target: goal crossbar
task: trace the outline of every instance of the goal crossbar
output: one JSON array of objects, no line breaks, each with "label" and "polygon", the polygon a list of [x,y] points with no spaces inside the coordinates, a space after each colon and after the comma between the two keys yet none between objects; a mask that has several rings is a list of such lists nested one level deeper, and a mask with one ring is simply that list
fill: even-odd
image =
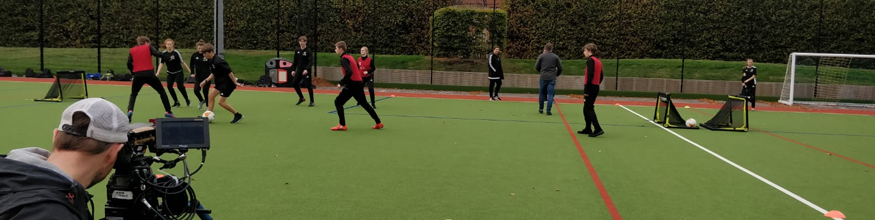
[{"label": "goal crossbar", "polygon": [[[779,101],[779,103],[790,105],[794,104],[794,100],[796,76],[796,71],[797,57],[828,57],[851,58],[864,58],[875,59],[875,55],[869,54],[850,54],[828,53],[821,53],[799,52],[794,52],[789,55],[784,83],[784,87],[789,86],[789,90],[786,88],[782,88],[781,98]],[[786,101],[784,98],[786,95],[788,98]],[[788,94],[784,94],[788,92]],[[795,103],[799,103],[798,101]]]}]

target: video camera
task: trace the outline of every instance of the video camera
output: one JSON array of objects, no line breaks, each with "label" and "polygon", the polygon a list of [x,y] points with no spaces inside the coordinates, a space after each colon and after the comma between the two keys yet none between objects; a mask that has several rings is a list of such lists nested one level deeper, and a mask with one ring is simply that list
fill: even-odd
[{"label": "video camera", "polygon": [[[204,220],[212,220],[209,215],[212,211],[203,208],[190,185],[192,177],[202,168],[206,158],[206,153],[210,146],[208,119],[202,118],[162,118],[150,120],[151,124],[133,124],[134,129],[128,134],[128,141],[119,152],[114,167],[115,171],[107,185],[107,201],[105,208],[105,220],[193,219],[195,215]],[[174,168],[178,162],[183,162],[185,174],[181,177],[170,175],[157,175],[152,172],[152,163],[159,163],[164,164],[159,170]],[[193,172],[189,173],[186,157],[187,150],[202,150],[201,165]],[[160,156],[167,153],[178,155],[176,159],[170,160],[161,159]],[[157,155],[147,157],[146,150]]]}]

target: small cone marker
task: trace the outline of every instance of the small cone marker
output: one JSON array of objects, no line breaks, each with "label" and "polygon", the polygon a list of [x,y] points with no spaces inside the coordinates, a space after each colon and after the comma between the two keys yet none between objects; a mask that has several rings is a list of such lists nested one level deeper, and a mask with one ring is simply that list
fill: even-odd
[{"label": "small cone marker", "polygon": [[824,214],[825,217],[834,218],[844,219],[847,217],[841,212],[836,210],[832,210]]},{"label": "small cone marker", "polygon": [[615,103],[616,106],[620,106],[620,104],[619,103]]},{"label": "small cone marker", "polygon": [[683,108],[689,109],[690,107],[691,106],[686,106]]}]

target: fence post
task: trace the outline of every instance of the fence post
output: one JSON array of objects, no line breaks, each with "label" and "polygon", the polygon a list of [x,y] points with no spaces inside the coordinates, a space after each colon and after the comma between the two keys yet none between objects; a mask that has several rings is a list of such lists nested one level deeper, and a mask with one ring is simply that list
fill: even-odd
[{"label": "fence post", "polygon": [[276,5],[276,31],[276,57],[279,58],[280,56],[280,31],[281,33],[280,26],[280,21],[281,17],[280,14],[281,10],[280,7],[281,1],[277,0]]},{"label": "fence post", "polygon": [[[821,33],[823,17],[823,11],[824,7],[823,0],[820,0],[820,9],[818,23],[817,34],[815,38],[815,44],[814,42],[816,52],[820,54],[820,49],[821,47],[816,45],[820,45]],[[820,62],[822,58],[817,58],[817,63],[815,69],[815,75],[814,98],[817,98],[818,94],[819,74],[819,70]]]},{"label": "fence post", "polygon": [[314,37],[313,44],[313,49],[314,47],[313,54],[314,54],[313,67],[314,72],[312,77],[317,79],[318,75],[318,40],[318,6],[318,0],[314,0],[314,9],[315,13],[313,13],[314,17],[314,21],[313,26],[314,32],[313,39]]},{"label": "fence post", "polygon": [[[154,8],[156,9],[155,14],[155,42],[159,45],[157,46],[160,50],[160,45],[162,42],[160,38],[160,4],[159,0],[156,0],[155,3],[156,7]],[[155,58],[155,65],[158,66],[160,61],[160,58]]]},{"label": "fence post", "polygon": [[40,71],[44,71],[44,0],[40,0],[39,5],[40,3],[40,8],[39,19],[40,21],[39,34],[40,58]]},{"label": "fence post", "polygon": [[[615,91],[618,91],[619,74],[619,70],[621,53],[619,49],[617,55],[616,59],[616,63],[615,82]],[[618,25],[621,26],[620,23],[622,23],[622,0],[618,0],[618,5],[619,3],[618,10]],[[620,41],[618,42],[623,42],[621,41]]]},{"label": "fence post", "polygon": [[[682,60],[681,79],[680,92],[683,92],[683,84],[685,72],[685,63],[686,53],[688,49],[687,36],[687,30],[688,26],[687,19],[688,21],[687,16],[689,9],[685,7],[682,12],[683,13],[682,22],[683,24],[681,37],[683,45],[682,50]],[[684,1],[685,5],[689,7],[690,4],[686,4],[688,2]]]},{"label": "fence post", "polygon": [[101,31],[101,0],[97,0],[97,53],[98,57],[97,62],[98,67],[97,70],[98,73],[102,73],[101,66],[101,40],[102,36]]},{"label": "fence post", "polygon": [[436,9],[435,5],[434,0],[432,0],[432,18],[432,22],[430,32],[430,52],[431,56],[430,75],[430,84],[433,84],[434,64],[434,31],[435,15]]}]

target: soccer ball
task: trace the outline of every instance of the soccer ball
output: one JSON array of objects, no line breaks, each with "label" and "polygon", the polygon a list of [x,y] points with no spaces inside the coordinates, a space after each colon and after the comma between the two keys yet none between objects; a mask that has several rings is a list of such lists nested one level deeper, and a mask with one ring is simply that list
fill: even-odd
[{"label": "soccer ball", "polygon": [[209,122],[212,122],[214,120],[215,116],[215,114],[211,111],[205,111],[202,115],[203,118],[207,118]]},{"label": "soccer ball", "polygon": [[691,118],[686,121],[686,126],[692,128],[696,127],[697,125],[697,123],[695,119]]}]

